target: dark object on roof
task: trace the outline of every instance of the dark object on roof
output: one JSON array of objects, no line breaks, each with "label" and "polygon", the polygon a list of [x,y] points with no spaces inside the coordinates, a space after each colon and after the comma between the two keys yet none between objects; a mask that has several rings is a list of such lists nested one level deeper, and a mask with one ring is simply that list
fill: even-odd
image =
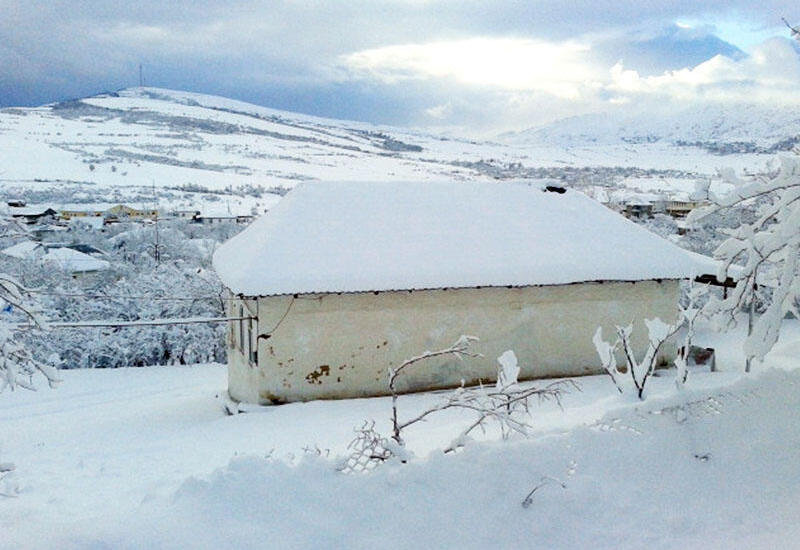
[{"label": "dark object on roof", "polygon": [[566,192],[566,188],[558,186],[552,185],[548,185],[544,188],[546,192],[552,192],[560,194],[564,194]]}]

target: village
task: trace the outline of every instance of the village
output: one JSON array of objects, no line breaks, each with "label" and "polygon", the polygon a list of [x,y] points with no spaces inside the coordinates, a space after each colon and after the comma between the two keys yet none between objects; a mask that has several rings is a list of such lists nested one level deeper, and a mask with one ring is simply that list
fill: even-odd
[{"label": "village", "polygon": [[15,244],[0,251],[3,255],[20,260],[37,260],[67,272],[74,277],[85,277],[99,271],[108,270],[110,266],[106,252],[86,242],[76,241],[69,231],[78,225],[96,231],[102,231],[104,227],[119,224],[149,225],[158,223],[167,224],[175,220],[202,225],[237,224],[241,225],[250,223],[256,217],[252,212],[233,214],[218,208],[214,211],[177,209],[160,213],[157,208],[136,208],[123,204],[63,204],[56,206],[43,205],[27,206],[24,200],[12,199],[7,202],[8,216],[25,227],[25,238],[20,238]]}]

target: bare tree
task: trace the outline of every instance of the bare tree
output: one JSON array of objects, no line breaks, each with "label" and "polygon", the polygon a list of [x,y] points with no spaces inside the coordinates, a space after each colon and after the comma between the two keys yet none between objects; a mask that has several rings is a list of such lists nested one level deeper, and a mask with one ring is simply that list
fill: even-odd
[{"label": "bare tree", "polygon": [[530,407],[532,398],[538,401],[553,400],[560,404],[563,393],[569,389],[579,387],[571,380],[562,380],[550,382],[543,386],[522,387],[517,380],[519,371],[516,358],[512,352],[505,352],[499,359],[500,366],[496,384],[492,386],[479,385],[475,388],[468,388],[462,385],[446,395],[440,402],[405,420],[399,420],[397,383],[398,377],[411,366],[426,359],[453,354],[459,358],[481,356],[469,350],[471,345],[478,340],[474,337],[462,336],[452,346],[433,352],[426,352],[407,360],[395,369],[389,369],[389,388],[392,395],[392,437],[385,437],[376,430],[373,422],[368,422],[356,431],[356,437],[349,446],[351,452],[339,469],[345,472],[364,471],[390,459],[397,459],[405,463],[412,456],[405,447],[402,433],[406,428],[424,421],[433,414],[449,409],[460,409],[475,412],[475,418],[442,450],[446,453],[452,452],[465,445],[474,429],[485,429],[487,422],[493,422],[499,426],[503,439],[513,434],[529,435]]},{"label": "bare tree", "polygon": [[626,373],[620,372],[617,364],[616,353],[618,349],[622,351],[627,371],[634,389],[639,399],[643,400],[645,396],[644,392],[647,382],[655,370],[661,349],[682,327],[682,321],[674,325],[669,325],[657,318],[644,321],[648,331],[648,346],[644,355],[641,360],[637,361],[631,340],[633,325],[621,326],[616,327],[617,339],[612,343],[606,342],[602,336],[602,327],[598,327],[593,338],[593,342],[603,365],[619,392],[623,394],[627,385],[623,380]]}]

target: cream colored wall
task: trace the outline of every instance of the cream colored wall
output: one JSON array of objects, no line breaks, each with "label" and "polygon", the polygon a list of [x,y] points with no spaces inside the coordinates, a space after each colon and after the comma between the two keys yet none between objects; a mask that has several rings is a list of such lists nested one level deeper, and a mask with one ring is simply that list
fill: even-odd
[{"label": "cream colored wall", "polygon": [[[255,370],[257,366],[250,362],[246,352],[246,347],[242,352],[242,346],[239,340],[239,321],[228,322],[226,339],[228,364],[229,368],[229,380],[232,372],[245,373],[251,370]],[[243,307],[243,315],[256,317],[258,310],[258,304],[257,300],[236,300],[229,292],[226,296],[226,316],[234,318],[239,317],[239,307]]]},{"label": "cream colored wall", "polygon": [[[541,287],[462,289],[270,297],[258,300],[258,333],[272,333],[269,338],[259,337],[258,366],[248,364],[246,358],[235,350],[229,354],[229,392],[234,399],[256,403],[280,402],[379,395],[387,392],[387,368],[424,351],[447,348],[463,333],[481,338],[473,348],[485,357],[461,361],[450,357],[417,364],[403,375],[399,386],[404,392],[456,386],[463,379],[468,384],[495,380],[498,356],[508,348],[515,352],[522,368],[521,378],[569,376],[601,372],[592,337],[598,326],[603,326],[605,339],[613,337],[614,325],[635,322],[634,343],[642,354],[646,345],[646,332],[641,319],[659,317],[671,323],[677,317],[678,281],[648,281],[634,283],[593,283]],[[674,347],[664,353],[674,356]]]}]

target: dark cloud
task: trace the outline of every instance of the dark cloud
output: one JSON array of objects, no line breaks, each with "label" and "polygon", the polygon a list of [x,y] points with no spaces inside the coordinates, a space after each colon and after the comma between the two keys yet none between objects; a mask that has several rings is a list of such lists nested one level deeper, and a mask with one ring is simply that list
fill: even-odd
[{"label": "dark cloud", "polygon": [[669,70],[674,70],[695,66],[717,55],[722,55],[735,59],[740,59],[746,55],[740,48],[721,39],[713,34],[713,27],[695,28],[682,28],[676,25],[669,25],[653,33],[642,36],[619,36],[610,38],[602,42],[596,50],[596,60],[609,66],[620,60],[628,68],[634,68],[641,74],[649,76],[659,74]]},{"label": "dark cloud", "polygon": [[436,81],[395,86],[362,80],[350,81],[336,69],[343,54],[390,45],[461,39],[477,36],[531,38],[556,41],[588,36],[595,41],[591,55],[597,61],[608,65],[622,58],[626,67],[641,67],[642,75],[696,64],[715,53],[734,55],[737,49],[704,29],[696,36],[684,36],[672,25],[677,18],[700,19],[727,15],[764,26],[778,25],[780,15],[800,21],[800,7],[786,1],[676,1],[672,2],[527,0],[488,2],[481,0],[364,0],[351,2],[278,0],[272,2],[155,0],[119,3],[106,0],[61,0],[39,1],[0,0],[0,106],[37,104],[138,84],[138,64],[143,63],[148,85],[220,94],[277,107],[329,116],[394,123],[425,123],[424,110],[450,101],[452,118],[480,111],[469,107],[473,99],[490,91]]}]

